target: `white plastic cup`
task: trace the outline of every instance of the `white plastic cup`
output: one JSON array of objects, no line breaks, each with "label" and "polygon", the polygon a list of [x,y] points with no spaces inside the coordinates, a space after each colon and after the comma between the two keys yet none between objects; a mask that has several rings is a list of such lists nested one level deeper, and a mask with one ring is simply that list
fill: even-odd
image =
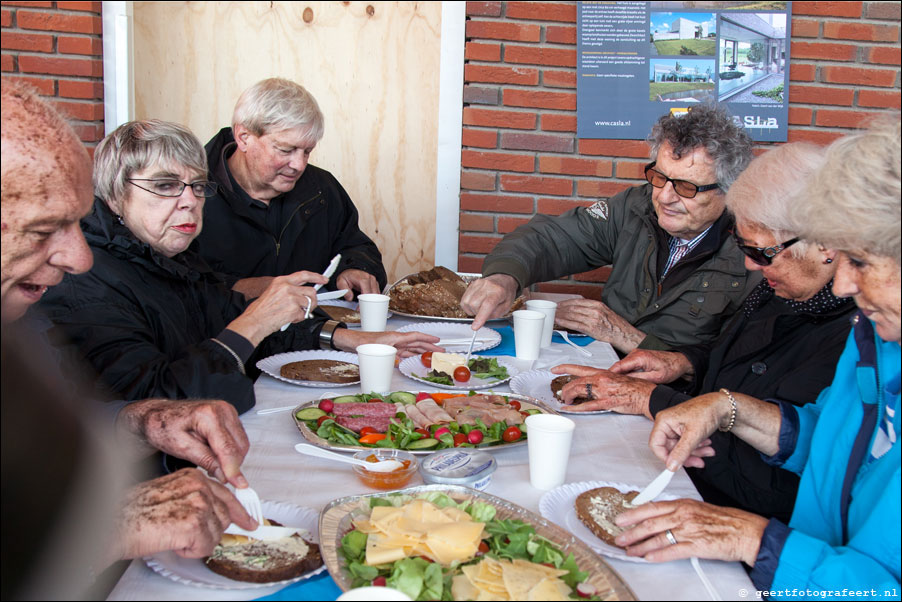
[{"label": "white plastic cup", "polygon": [[535,414],[526,418],[530,481],[533,487],[542,490],[550,490],[563,484],[565,480],[567,467],[575,424],[573,420],[558,415],[548,414]]},{"label": "white plastic cup", "polygon": [[554,322],[557,304],[552,301],[535,299],[527,301],[526,306],[528,310],[537,311],[545,315],[540,345],[541,348],[546,348],[551,346],[552,337],[554,328]]},{"label": "white plastic cup", "polygon": [[390,297],[380,294],[360,294],[358,298],[359,311],[361,318],[361,330],[368,332],[380,332],[385,331],[387,320],[389,303]]},{"label": "white plastic cup", "polygon": [[513,312],[513,318],[515,342],[515,354],[517,359],[530,360],[536,360],[539,356],[545,317],[543,313],[532,310],[518,310]]},{"label": "white plastic cup", "polygon": [[341,602],[352,601],[365,601],[369,602],[376,601],[410,601],[411,598],[399,590],[393,588],[381,586],[365,586],[348,590],[340,595],[336,600]]},{"label": "white plastic cup", "polygon": [[364,344],[355,348],[358,356],[361,389],[363,393],[385,393],[391,391],[391,384],[397,350],[393,346],[381,344]]}]

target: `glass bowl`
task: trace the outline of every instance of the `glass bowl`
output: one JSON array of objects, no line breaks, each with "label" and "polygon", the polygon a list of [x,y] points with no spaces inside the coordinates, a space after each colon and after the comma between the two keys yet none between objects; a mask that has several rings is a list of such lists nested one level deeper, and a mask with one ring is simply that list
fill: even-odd
[{"label": "glass bowl", "polygon": [[361,466],[353,465],[352,469],[362,483],[375,489],[388,490],[398,489],[407,485],[417,470],[418,463],[414,455],[403,450],[383,448],[375,448],[360,451],[354,454],[355,459],[367,461],[372,457],[379,460],[394,459],[406,465],[404,467],[388,473],[370,471]]}]

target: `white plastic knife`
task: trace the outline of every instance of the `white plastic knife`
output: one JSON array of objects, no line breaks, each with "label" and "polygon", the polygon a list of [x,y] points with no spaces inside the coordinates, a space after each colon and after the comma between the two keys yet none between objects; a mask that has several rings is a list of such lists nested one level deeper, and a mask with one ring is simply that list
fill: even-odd
[{"label": "white plastic knife", "polygon": [[665,469],[638,495],[630,502],[634,507],[651,501],[663,492],[675,473],[669,470]]},{"label": "white plastic knife", "polygon": [[[340,253],[333,257],[333,258],[322,275],[329,280],[336,270],[341,259],[341,255]],[[317,294],[317,301],[338,298],[343,296],[348,292],[346,288],[339,291],[335,291],[331,293]],[[285,331],[292,323],[285,323],[280,329],[280,331]],[[318,291],[323,285],[318,283],[313,287],[315,291]]]},{"label": "white plastic knife", "polygon": [[265,525],[259,526],[255,531],[250,531],[243,529],[233,523],[226,528],[225,533],[246,536],[255,539],[265,541],[270,541],[292,536],[296,533],[303,535],[307,529],[296,527],[288,527]]}]

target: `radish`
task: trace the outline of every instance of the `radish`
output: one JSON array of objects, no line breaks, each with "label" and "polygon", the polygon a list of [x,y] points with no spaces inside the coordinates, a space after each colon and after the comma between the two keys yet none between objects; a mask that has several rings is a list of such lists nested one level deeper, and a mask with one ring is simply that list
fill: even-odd
[{"label": "radish", "polygon": [[482,442],[484,435],[482,431],[477,429],[473,429],[467,435],[469,443],[476,445]]},{"label": "radish", "polygon": [[327,413],[331,413],[334,408],[334,402],[329,399],[324,399],[318,404],[318,408],[323,411]]}]

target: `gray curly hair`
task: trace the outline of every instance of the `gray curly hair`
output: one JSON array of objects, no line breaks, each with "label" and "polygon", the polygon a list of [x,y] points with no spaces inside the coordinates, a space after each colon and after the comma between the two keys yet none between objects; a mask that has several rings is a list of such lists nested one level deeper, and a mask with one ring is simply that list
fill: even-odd
[{"label": "gray curly hair", "polygon": [[725,109],[713,104],[701,104],[694,107],[686,114],[678,116],[668,114],[661,117],[653,127],[647,141],[651,148],[650,158],[655,161],[662,144],[666,143],[671,147],[675,158],[679,159],[683,155],[699,148],[703,148],[714,162],[717,181],[722,191],[726,192],[739,174],[743,171],[752,159],[752,140],[744,130]]},{"label": "gray curly hair", "polygon": [[204,147],[192,132],[179,124],[157,120],[125,122],[102,140],[95,150],[93,179],[95,195],[109,203],[124,200],[127,195],[128,180],[136,173],[156,164],[172,164],[186,167],[206,177],[207,169],[207,160]]},{"label": "gray curly hair", "polygon": [[898,115],[877,119],[868,130],[846,136],[833,142],[826,151],[826,163],[811,179],[810,184],[793,202],[793,218],[800,236],[840,251],[864,252],[894,259],[897,265],[902,264],[900,220],[902,200],[902,122]]}]

